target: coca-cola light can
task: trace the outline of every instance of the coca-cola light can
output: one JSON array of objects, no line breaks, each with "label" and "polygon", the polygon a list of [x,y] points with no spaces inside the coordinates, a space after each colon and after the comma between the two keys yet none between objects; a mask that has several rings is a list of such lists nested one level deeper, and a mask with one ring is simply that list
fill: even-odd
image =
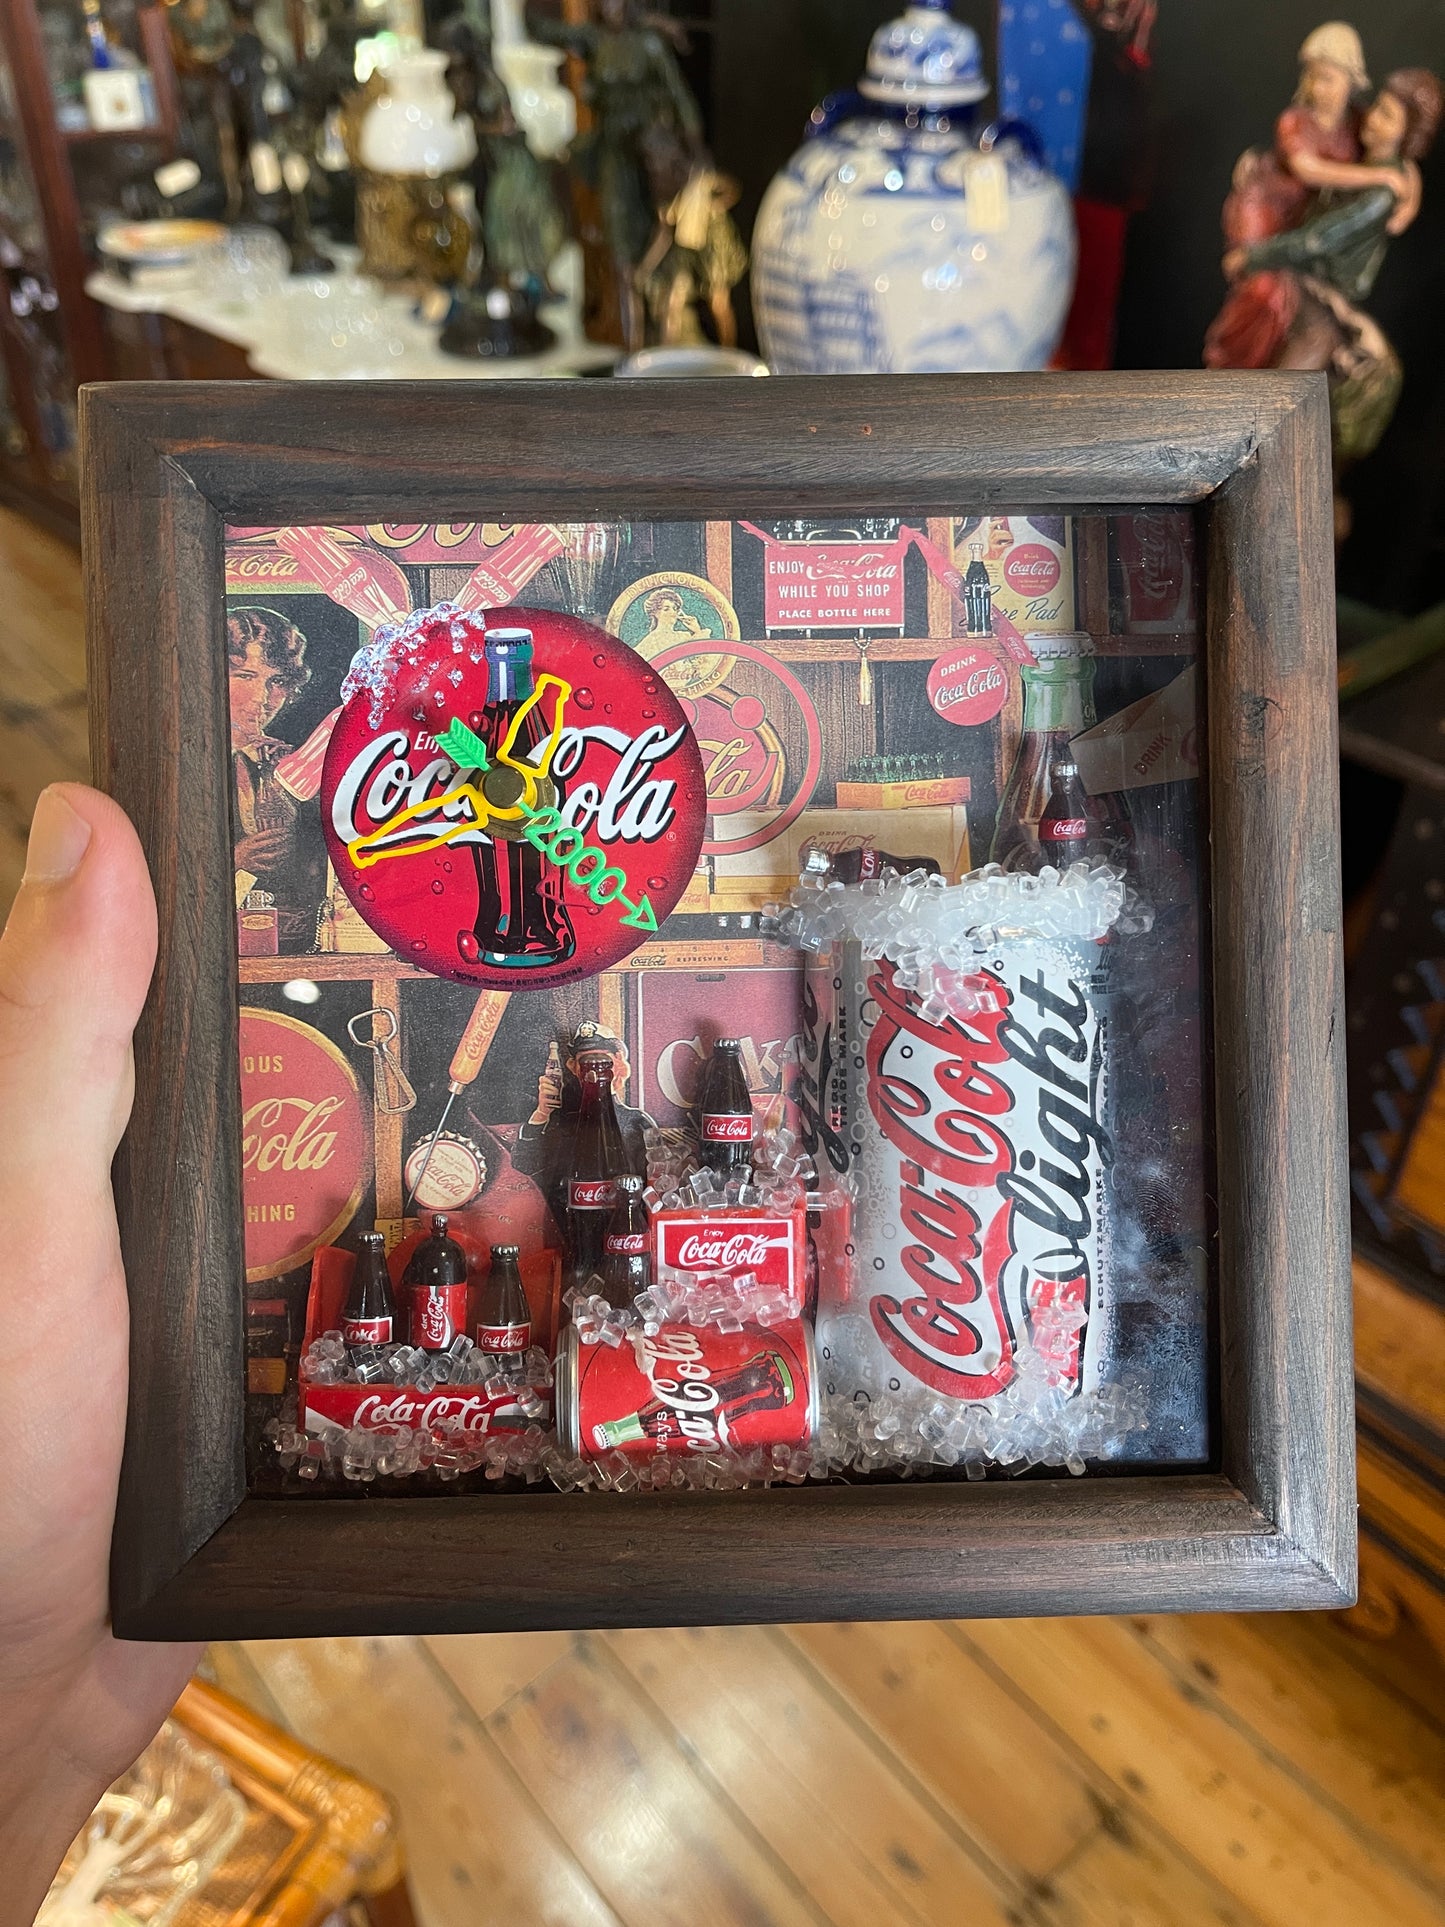
[{"label": "coca-cola light can", "polygon": [[865,960],[857,943],[843,942],[808,959],[796,1091],[805,1144],[824,1171],[851,1178],[855,1188],[851,1261],[820,1279],[817,1334],[825,1394],[847,1398],[878,1393],[939,1394],[965,1405],[999,1396],[1017,1377],[1019,1347],[1029,1343],[1046,1355],[1051,1383],[1069,1393],[1093,1388],[1099,1376],[1112,1152],[1106,1122],[1107,1024],[1094,979],[1096,946],[1028,940],[1000,948],[969,977],[982,1008],[967,1017],[924,1018],[917,995],[900,985],[891,963]]},{"label": "coca-cola light can", "polygon": [[556,1365],[555,1394],[558,1433],[565,1450],[594,1459],[617,1449],[629,1455],[741,1453],[756,1447],[805,1447],[812,1442],[818,1426],[818,1377],[811,1330],[804,1320],[791,1320],[766,1328],[754,1325],[735,1332],[667,1323],[654,1333],[633,1330],[621,1346],[581,1346],[575,1326],[565,1330]]}]

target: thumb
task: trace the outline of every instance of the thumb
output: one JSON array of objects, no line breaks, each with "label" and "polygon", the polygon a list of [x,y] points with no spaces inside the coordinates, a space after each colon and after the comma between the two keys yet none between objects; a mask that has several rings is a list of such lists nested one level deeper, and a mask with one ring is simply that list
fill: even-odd
[{"label": "thumb", "polygon": [[156,912],[149,876],[137,835],[119,805],[87,786],[63,782],[43,791],[34,811],[24,878],[0,942],[0,1143],[0,1223],[22,1223],[51,1207],[65,1213],[80,1191],[108,1185],[109,1167],[129,1112],[132,1088],[131,1036],[146,996],[156,953]]}]

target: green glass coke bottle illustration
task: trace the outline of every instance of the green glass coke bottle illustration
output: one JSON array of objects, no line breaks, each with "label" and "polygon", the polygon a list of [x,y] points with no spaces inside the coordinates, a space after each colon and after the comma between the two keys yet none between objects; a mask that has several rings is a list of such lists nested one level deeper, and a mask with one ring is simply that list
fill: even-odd
[{"label": "green glass coke bottle illustration", "polygon": [[1079,632],[1030,638],[1036,660],[1020,669],[1023,686],[1022,730],[1016,758],[1001,797],[990,859],[1010,870],[1039,868],[1038,827],[1049,805],[1054,766],[1062,761],[1072,763],[1071,740],[1096,722],[1093,693],[1095,667],[1092,638]]}]

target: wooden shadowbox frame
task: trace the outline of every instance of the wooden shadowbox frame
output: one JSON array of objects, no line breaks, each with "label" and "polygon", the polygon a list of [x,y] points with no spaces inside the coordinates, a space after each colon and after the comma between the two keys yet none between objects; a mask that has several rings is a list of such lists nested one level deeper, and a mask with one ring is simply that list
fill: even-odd
[{"label": "wooden shadowbox frame", "polygon": [[[137,1102],[114,1172],[132,1316],[131,1394],[112,1560],[114,1626],[127,1638],[219,1638],[843,1618],[1340,1607],[1354,1598],[1356,1540],[1339,892],[1330,443],[1324,378],[1309,374],[1171,374],[783,379],[759,383],[123,384],[83,390],[84,524],[95,774],[138,825],[160,900],[160,962],[136,1040]],[[223,605],[223,525],[453,520],[687,518],[859,511],[895,502],[917,513],[1197,505],[1207,561],[1207,729],[1220,1344],[1217,1470],[1173,1474],[636,1496],[539,1494],[291,1502],[246,1495],[236,950]]]}]

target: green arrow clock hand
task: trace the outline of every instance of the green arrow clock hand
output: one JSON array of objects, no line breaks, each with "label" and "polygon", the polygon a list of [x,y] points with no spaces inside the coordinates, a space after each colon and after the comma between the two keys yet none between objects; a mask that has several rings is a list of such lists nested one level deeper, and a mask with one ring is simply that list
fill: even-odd
[{"label": "green arrow clock hand", "polygon": [[635,905],[627,897],[620,895],[614,900],[619,904],[627,907],[629,914],[620,919],[624,925],[655,933],[658,929],[657,920],[649,899],[644,893]]},{"label": "green arrow clock hand", "polygon": [[472,768],[483,771],[490,767],[486,746],[476,734],[458,718],[453,718],[446,730],[437,734],[435,738],[437,744],[453,761],[460,770]]}]

